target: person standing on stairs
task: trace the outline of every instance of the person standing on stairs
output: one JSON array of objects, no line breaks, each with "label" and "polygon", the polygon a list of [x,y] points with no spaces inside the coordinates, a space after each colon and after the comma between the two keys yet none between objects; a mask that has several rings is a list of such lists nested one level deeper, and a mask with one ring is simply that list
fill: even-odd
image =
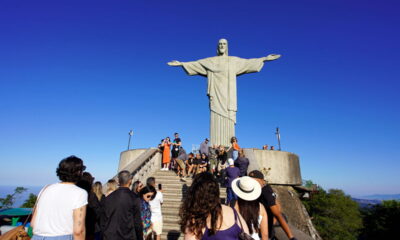
[{"label": "person standing on stairs", "polygon": [[176,167],[175,164],[175,159],[178,157],[180,148],[181,148],[182,144],[181,140],[178,133],[174,133],[174,139],[172,145],[171,153],[172,157],[171,165],[170,168],[173,169]]},{"label": "person standing on stairs", "polygon": [[240,171],[239,168],[235,167],[234,162],[234,161],[231,157],[230,159],[229,157],[228,162],[229,167],[226,168],[226,178],[227,176],[226,183],[226,189],[227,195],[226,204],[232,206],[231,203],[233,204],[234,203],[232,202],[237,200],[237,197],[235,193],[233,192],[232,187],[232,183],[237,177],[238,179],[240,175]]},{"label": "person standing on stairs", "polygon": [[149,202],[154,199],[156,194],[156,190],[153,186],[149,185],[147,185],[140,191],[141,205],[141,218],[143,226],[143,238],[144,240],[151,239],[153,228],[152,230],[151,217],[151,211]]},{"label": "person standing on stairs", "polygon": [[205,154],[208,158],[209,154],[209,147],[208,142],[209,144],[209,140],[210,139],[206,138],[205,139],[200,145],[200,153],[203,154]]},{"label": "person standing on stairs", "polygon": [[245,155],[243,149],[240,149],[239,151],[239,155],[236,161],[235,162],[235,166],[239,168],[240,172],[240,177],[247,176],[247,174],[249,163],[249,159],[245,157]]},{"label": "person standing on stairs", "polygon": [[[151,221],[154,238],[156,240],[160,240],[162,232],[163,226],[162,210],[161,206],[163,203],[163,193],[159,190],[158,190],[153,200],[150,200],[149,205],[150,203],[151,217]],[[149,177],[146,182],[147,182],[147,185],[151,186],[155,188],[156,188],[156,179],[153,177]]]},{"label": "person standing on stairs", "polygon": [[132,183],[133,176],[129,172],[125,170],[118,173],[118,178],[119,188],[106,197],[103,202],[103,209],[100,223],[104,240],[143,240],[143,229],[141,217],[141,206],[140,199],[136,198],[133,193],[129,188]]},{"label": "person standing on stairs", "polygon": [[161,146],[163,147],[162,161],[163,167],[161,170],[164,171],[168,171],[168,169],[170,162],[170,148],[171,144],[169,136],[164,139],[164,141]]},{"label": "person standing on stairs", "polygon": [[186,152],[183,147],[180,147],[178,155],[174,162],[176,162],[178,166],[177,167],[177,173],[179,177],[180,177],[182,181],[187,181],[185,180],[186,176],[186,162],[188,158]]},{"label": "person standing on stairs", "polygon": [[232,152],[232,157],[235,162],[238,157],[238,153],[240,149],[240,146],[238,144],[238,139],[236,137],[232,137],[231,140],[231,145],[228,149],[227,152],[233,151]]}]

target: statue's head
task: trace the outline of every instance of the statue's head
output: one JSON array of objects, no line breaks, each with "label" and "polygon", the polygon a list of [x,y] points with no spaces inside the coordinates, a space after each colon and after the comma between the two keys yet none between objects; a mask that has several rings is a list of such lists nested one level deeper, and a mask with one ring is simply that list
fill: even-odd
[{"label": "statue's head", "polygon": [[218,42],[217,51],[217,55],[219,56],[224,55],[228,55],[228,41],[225,39],[220,39]]}]

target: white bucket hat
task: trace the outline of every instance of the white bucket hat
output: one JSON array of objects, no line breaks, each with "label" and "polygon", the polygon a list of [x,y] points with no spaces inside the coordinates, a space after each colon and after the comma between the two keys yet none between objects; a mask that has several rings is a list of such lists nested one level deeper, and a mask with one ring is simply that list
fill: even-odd
[{"label": "white bucket hat", "polygon": [[238,178],[232,181],[232,189],[235,194],[240,198],[244,200],[251,201],[258,199],[258,198],[261,194],[261,187],[259,183],[251,177],[245,176],[244,177]]}]

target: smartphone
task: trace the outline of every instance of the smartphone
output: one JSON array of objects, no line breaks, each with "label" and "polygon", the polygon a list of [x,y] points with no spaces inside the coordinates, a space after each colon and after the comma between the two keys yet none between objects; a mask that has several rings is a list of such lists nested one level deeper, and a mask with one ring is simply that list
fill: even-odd
[{"label": "smartphone", "polygon": [[161,190],[162,190],[162,184],[158,184],[158,189]]}]

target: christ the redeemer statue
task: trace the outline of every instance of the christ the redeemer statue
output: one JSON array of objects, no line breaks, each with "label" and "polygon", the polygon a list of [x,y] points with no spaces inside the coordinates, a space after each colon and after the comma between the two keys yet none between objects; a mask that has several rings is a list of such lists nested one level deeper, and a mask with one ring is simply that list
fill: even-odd
[{"label": "christ the redeemer statue", "polygon": [[228,56],[228,43],[226,39],[220,39],[218,43],[217,52],[218,56],[201,59],[197,61],[187,62],[172,61],[167,64],[171,66],[182,66],[189,75],[199,75],[208,77],[208,87],[207,94],[209,98],[209,103],[211,115],[210,118],[210,136],[211,144],[229,146],[231,137],[235,136],[235,130],[237,106],[237,99],[236,76],[247,73],[258,72],[262,69],[265,61],[270,61],[280,58],[279,54],[271,54],[266,57],[247,59],[232,56]]}]

